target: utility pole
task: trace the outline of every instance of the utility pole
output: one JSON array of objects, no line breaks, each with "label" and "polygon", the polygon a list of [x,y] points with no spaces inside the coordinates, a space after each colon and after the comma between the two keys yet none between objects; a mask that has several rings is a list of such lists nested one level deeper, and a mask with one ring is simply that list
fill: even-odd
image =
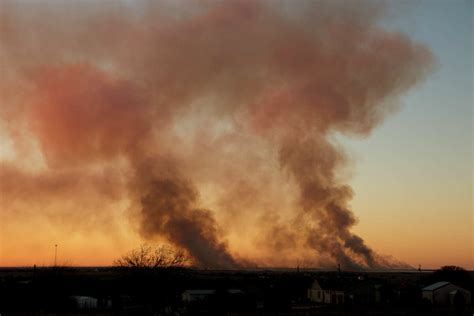
[{"label": "utility pole", "polygon": [[54,264],[55,268],[57,265],[57,246],[59,245],[55,244],[55,253]]}]

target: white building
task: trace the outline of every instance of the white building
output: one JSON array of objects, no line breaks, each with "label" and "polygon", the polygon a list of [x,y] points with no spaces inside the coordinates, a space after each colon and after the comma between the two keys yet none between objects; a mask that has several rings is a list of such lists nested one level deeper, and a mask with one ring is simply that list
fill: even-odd
[{"label": "white building", "polygon": [[92,297],[86,296],[72,296],[71,298],[73,299],[76,304],[77,308],[82,309],[96,309],[98,304],[98,299]]},{"label": "white building", "polygon": [[319,303],[334,304],[343,304],[345,296],[343,288],[337,284],[332,284],[328,282],[318,282],[316,279],[308,290],[308,298],[313,302]]},{"label": "white building", "polygon": [[456,286],[449,282],[437,282],[422,289],[422,295],[423,299],[429,300],[432,304],[439,305],[454,305],[456,295],[461,295],[467,305],[471,304],[471,294],[469,291],[457,286]]},{"label": "white building", "polygon": [[208,299],[213,295],[214,295],[216,291],[214,290],[187,290],[182,293],[182,300],[185,302],[190,302],[203,301]]}]

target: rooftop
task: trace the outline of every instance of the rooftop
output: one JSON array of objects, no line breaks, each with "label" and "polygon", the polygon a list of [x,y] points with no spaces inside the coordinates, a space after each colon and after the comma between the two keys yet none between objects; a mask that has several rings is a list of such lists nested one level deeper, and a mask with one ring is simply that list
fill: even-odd
[{"label": "rooftop", "polygon": [[187,293],[191,295],[210,295],[215,293],[215,290],[200,289],[198,290],[187,290],[183,293]]},{"label": "rooftop", "polygon": [[433,291],[440,288],[445,286],[451,283],[449,282],[437,282],[435,283],[423,288],[422,291]]}]

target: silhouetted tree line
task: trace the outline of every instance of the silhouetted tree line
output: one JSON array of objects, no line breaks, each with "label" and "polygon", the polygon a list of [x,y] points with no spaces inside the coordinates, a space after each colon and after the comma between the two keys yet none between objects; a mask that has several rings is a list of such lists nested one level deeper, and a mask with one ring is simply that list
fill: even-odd
[{"label": "silhouetted tree line", "polygon": [[114,262],[115,265],[122,267],[140,269],[151,269],[173,267],[182,267],[189,261],[189,259],[183,250],[174,250],[171,246],[167,245],[152,246],[144,244],[139,247],[128,252]]},{"label": "silhouetted tree line", "polygon": [[473,286],[472,281],[473,283],[470,273],[463,268],[458,266],[450,265],[448,266],[444,266],[434,272],[432,276],[433,281],[447,281],[452,283],[458,286],[463,287],[467,289],[471,288]]}]

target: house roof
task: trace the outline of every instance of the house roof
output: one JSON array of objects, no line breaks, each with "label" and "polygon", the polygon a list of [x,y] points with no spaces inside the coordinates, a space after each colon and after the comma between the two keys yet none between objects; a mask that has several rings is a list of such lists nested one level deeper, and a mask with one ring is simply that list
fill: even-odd
[{"label": "house roof", "polygon": [[314,280],[318,282],[322,290],[334,290],[341,291],[343,290],[348,286],[339,280],[323,279],[319,279],[321,280]]},{"label": "house roof", "polygon": [[238,289],[229,289],[227,290],[229,294],[244,294],[244,292],[242,290]]},{"label": "house roof", "polygon": [[72,296],[72,298],[78,301],[96,300],[97,300],[97,298],[86,296]]},{"label": "house roof", "polygon": [[422,291],[433,291],[445,286],[451,283],[449,282],[437,282],[435,283],[423,288]]},{"label": "house roof", "polygon": [[215,290],[207,290],[201,289],[203,290],[187,290],[183,293],[186,293],[192,295],[210,295],[215,293]]},{"label": "house roof", "polygon": [[352,284],[347,285],[346,290],[350,292],[365,291],[369,289],[379,289],[383,286],[380,283],[375,280],[368,280],[366,281],[359,281],[355,282]]}]

